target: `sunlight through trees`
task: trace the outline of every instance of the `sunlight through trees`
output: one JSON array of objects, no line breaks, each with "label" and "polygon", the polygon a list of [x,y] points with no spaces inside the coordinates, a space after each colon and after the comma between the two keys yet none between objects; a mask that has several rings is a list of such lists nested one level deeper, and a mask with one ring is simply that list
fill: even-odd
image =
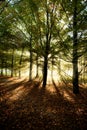
[{"label": "sunlight through trees", "polygon": [[34,77],[38,77],[42,78],[42,86],[45,87],[48,83],[52,83],[53,78],[57,82],[71,83],[72,81],[73,87],[73,91],[75,94],[79,93],[79,83],[86,83],[87,81],[87,25],[87,2],[84,0],[65,0],[67,1],[59,0],[61,1],[55,0],[42,0],[44,1],[36,0],[4,0],[0,2],[0,75],[5,76],[3,75],[14,77],[12,76],[23,77],[27,77],[31,81]]}]

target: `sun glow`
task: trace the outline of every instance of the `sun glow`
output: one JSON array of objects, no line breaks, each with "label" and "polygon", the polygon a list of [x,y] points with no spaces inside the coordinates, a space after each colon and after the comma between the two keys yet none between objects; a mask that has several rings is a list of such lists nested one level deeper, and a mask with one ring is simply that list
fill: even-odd
[{"label": "sun glow", "polygon": [[[67,79],[71,79],[72,77],[72,75],[73,73],[71,68],[67,68],[63,66],[64,72],[61,68],[60,72],[61,71],[59,74],[57,69],[52,70],[50,69],[47,70],[47,84],[51,84],[50,83],[52,84],[52,80],[55,80],[56,83],[61,82],[62,77],[65,77]],[[26,78],[28,79],[29,77],[30,72],[29,71],[29,64],[27,64],[25,68],[21,70],[21,77]],[[35,78],[37,72],[36,67],[37,69],[36,65],[33,65],[32,70],[32,78]],[[43,77],[43,73],[41,68],[39,66],[38,73],[39,77]]]}]

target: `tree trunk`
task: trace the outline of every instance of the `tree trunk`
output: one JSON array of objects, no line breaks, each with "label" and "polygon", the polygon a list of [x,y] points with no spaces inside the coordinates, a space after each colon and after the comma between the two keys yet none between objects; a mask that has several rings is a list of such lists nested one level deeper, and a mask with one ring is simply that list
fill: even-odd
[{"label": "tree trunk", "polygon": [[3,58],[1,61],[1,76],[3,76]]},{"label": "tree trunk", "polygon": [[46,42],[44,47],[45,49],[44,56],[44,60],[43,73],[43,87],[46,87],[47,78],[47,74],[48,62],[48,57],[50,45],[49,34],[49,14],[48,9],[47,7],[46,14],[47,19],[45,20],[47,20],[46,23],[46,29],[47,27],[46,34]]},{"label": "tree trunk", "polygon": [[58,73],[59,77],[58,75],[59,78],[57,79],[61,80],[62,76],[61,78],[62,74],[61,76],[61,61],[59,56],[58,61]]},{"label": "tree trunk", "polygon": [[32,36],[31,34],[30,43],[30,60],[29,63],[30,61],[29,72],[29,80],[32,80]]},{"label": "tree trunk", "polygon": [[13,73],[14,65],[14,47],[12,53],[12,57],[11,70],[11,77],[13,77]]},{"label": "tree trunk", "polygon": [[86,64],[87,58],[86,60],[86,55],[84,55],[84,66],[83,75],[84,85],[86,82],[86,66],[87,68]]},{"label": "tree trunk", "polygon": [[19,79],[21,76],[21,68],[22,60],[24,49],[24,47],[22,47],[22,50],[19,63]]},{"label": "tree trunk", "polygon": [[7,61],[6,59],[5,66],[5,74],[7,77],[7,67],[8,69],[7,65]]},{"label": "tree trunk", "polygon": [[39,66],[38,61],[38,53],[36,56],[36,77],[38,77],[38,70]]},{"label": "tree trunk", "polygon": [[79,94],[79,87],[78,74],[78,54],[77,49],[78,51],[78,46],[77,33],[77,0],[74,0],[74,8],[73,21],[73,93],[77,94],[78,92]]},{"label": "tree trunk", "polygon": [[44,58],[44,62],[43,73],[43,87],[46,87],[47,77],[47,70],[48,62],[48,58],[47,54]]},{"label": "tree trunk", "polygon": [[51,75],[52,81],[53,79],[53,69],[54,61],[54,57],[52,55],[52,59],[51,64],[52,64]]}]

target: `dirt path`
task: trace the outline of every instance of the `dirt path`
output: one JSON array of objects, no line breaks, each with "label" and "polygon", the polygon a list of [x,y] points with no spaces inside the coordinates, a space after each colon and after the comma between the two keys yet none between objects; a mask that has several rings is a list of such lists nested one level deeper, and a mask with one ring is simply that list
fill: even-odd
[{"label": "dirt path", "polygon": [[42,88],[41,85],[41,81],[38,81],[38,79],[33,79],[35,80],[30,82],[26,80],[28,79],[20,79],[14,78],[0,77],[0,130],[13,130],[11,129],[18,130],[86,130],[87,126],[87,87],[85,86],[81,86],[80,89],[81,93],[75,96],[72,92],[72,86],[71,84],[65,85],[61,83],[62,84],[55,84],[55,81],[53,84],[49,84],[46,88]]}]

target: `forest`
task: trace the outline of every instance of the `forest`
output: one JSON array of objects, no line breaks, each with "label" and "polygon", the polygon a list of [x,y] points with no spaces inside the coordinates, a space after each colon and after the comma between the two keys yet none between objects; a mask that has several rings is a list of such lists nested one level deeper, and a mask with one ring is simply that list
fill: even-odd
[{"label": "forest", "polygon": [[86,130],[87,126],[87,69],[87,0],[30,0],[0,0],[0,130],[10,130],[14,129],[23,130],[81,130]]}]

